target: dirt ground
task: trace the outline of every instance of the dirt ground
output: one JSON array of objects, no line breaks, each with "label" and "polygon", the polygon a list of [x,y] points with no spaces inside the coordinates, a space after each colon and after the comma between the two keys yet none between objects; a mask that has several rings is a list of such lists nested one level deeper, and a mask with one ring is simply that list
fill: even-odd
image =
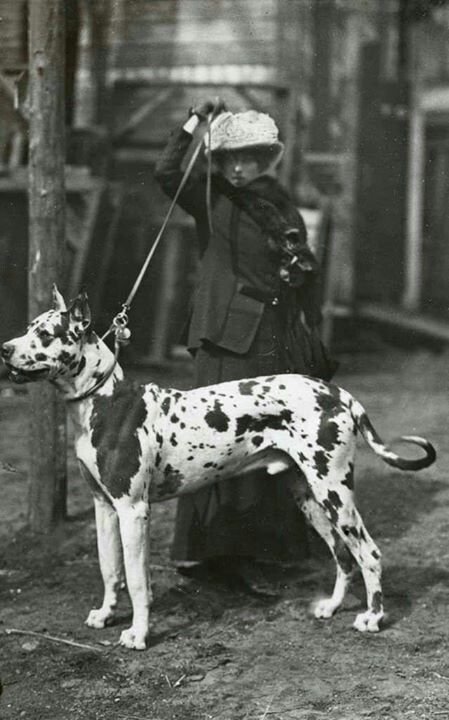
[{"label": "dirt ground", "polygon": [[[96,632],[82,624],[91,607],[97,606],[101,597],[101,582],[96,556],[94,520],[89,494],[78,476],[71,452],[69,460],[69,520],[49,540],[31,538],[24,528],[26,517],[26,444],[27,404],[25,390],[0,382],[0,543],[0,650],[3,693],[0,703],[1,719],[56,720],[285,720],[432,719],[449,718],[449,501],[447,421],[448,354],[433,354],[425,350],[407,352],[386,349],[373,353],[343,357],[337,381],[361,400],[384,439],[411,432],[425,435],[436,445],[439,455],[436,465],[418,474],[400,472],[383,464],[360,440],[356,476],[358,503],[367,525],[383,552],[385,600],[388,616],[382,633],[363,636],[352,629],[352,620],[365,601],[360,577],[356,579],[344,609],[329,621],[316,621],[310,613],[311,602],[332,589],[334,571],[331,559],[318,541],[311,539],[312,557],[300,565],[270,571],[281,592],[279,600],[266,603],[222,584],[209,585],[179,576],[170,563],[169,554],[174,506],[172,501],[154,508],[152,563],[155,598],[149,647],[144,653],[123,650],[115,642],[130,619],[130,605],[125,597],[115,625]],[[163,375],[148,371],[147,376],[178,387],[189,381],[182,371]],[[87,645],[83,648],[52,641],[49,636]],[[38,636],[10,633],[11,628],[36,632]]]}]

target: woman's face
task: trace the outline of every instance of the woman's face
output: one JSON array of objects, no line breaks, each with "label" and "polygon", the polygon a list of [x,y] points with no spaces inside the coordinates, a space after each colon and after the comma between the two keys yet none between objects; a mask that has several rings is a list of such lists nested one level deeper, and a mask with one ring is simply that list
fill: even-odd
[{"label": "woman's face", "polygon": [[233,185],[237,187],[242,187],[258,177],[262,172],[260,161],[253,152],[246,150],[239,150],[237,151],[227,151],[223,153],[220,164],[220,169],[224,177]]}]

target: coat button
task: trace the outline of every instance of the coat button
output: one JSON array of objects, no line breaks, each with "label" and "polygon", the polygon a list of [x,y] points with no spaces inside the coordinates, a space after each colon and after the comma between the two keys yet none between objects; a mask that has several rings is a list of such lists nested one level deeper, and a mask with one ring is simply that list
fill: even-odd
[{"label": "coat button", "polygon": [[275,306],[279,304],[279,299],[278,297],[274,297],[271,303],[274,307]]}]

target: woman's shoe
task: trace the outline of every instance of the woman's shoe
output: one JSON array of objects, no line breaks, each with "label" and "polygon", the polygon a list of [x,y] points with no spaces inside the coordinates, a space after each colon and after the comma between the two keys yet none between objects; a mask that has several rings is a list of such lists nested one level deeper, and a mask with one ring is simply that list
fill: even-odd
[{"label": "woman's shoe", "polygon": [[274,599],[279,597],[279,591],[273,587],[263,572],[261,567],[254,558],[245,557],[232,558],[230,570],[236,576],[247,592],[256,596]]}]

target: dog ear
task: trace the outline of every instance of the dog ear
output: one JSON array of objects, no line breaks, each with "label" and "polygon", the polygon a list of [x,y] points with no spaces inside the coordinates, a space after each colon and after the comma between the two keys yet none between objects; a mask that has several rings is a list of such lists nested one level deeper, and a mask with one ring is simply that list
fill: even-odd
[{"label": "dog ear", "polygon": [[62,295],[59,291],[56,284],[53,284],[52,291],[54,309],[58,311],[65,312],[67,309],[65,301]]},{"label": "dog ear", "polygon": [[87,329],[91,322],[91,314],[86,293],[82,292],[75,299],[70,306],[69,310],[71,318],[75,323],[80,325],[83,331]]}]

